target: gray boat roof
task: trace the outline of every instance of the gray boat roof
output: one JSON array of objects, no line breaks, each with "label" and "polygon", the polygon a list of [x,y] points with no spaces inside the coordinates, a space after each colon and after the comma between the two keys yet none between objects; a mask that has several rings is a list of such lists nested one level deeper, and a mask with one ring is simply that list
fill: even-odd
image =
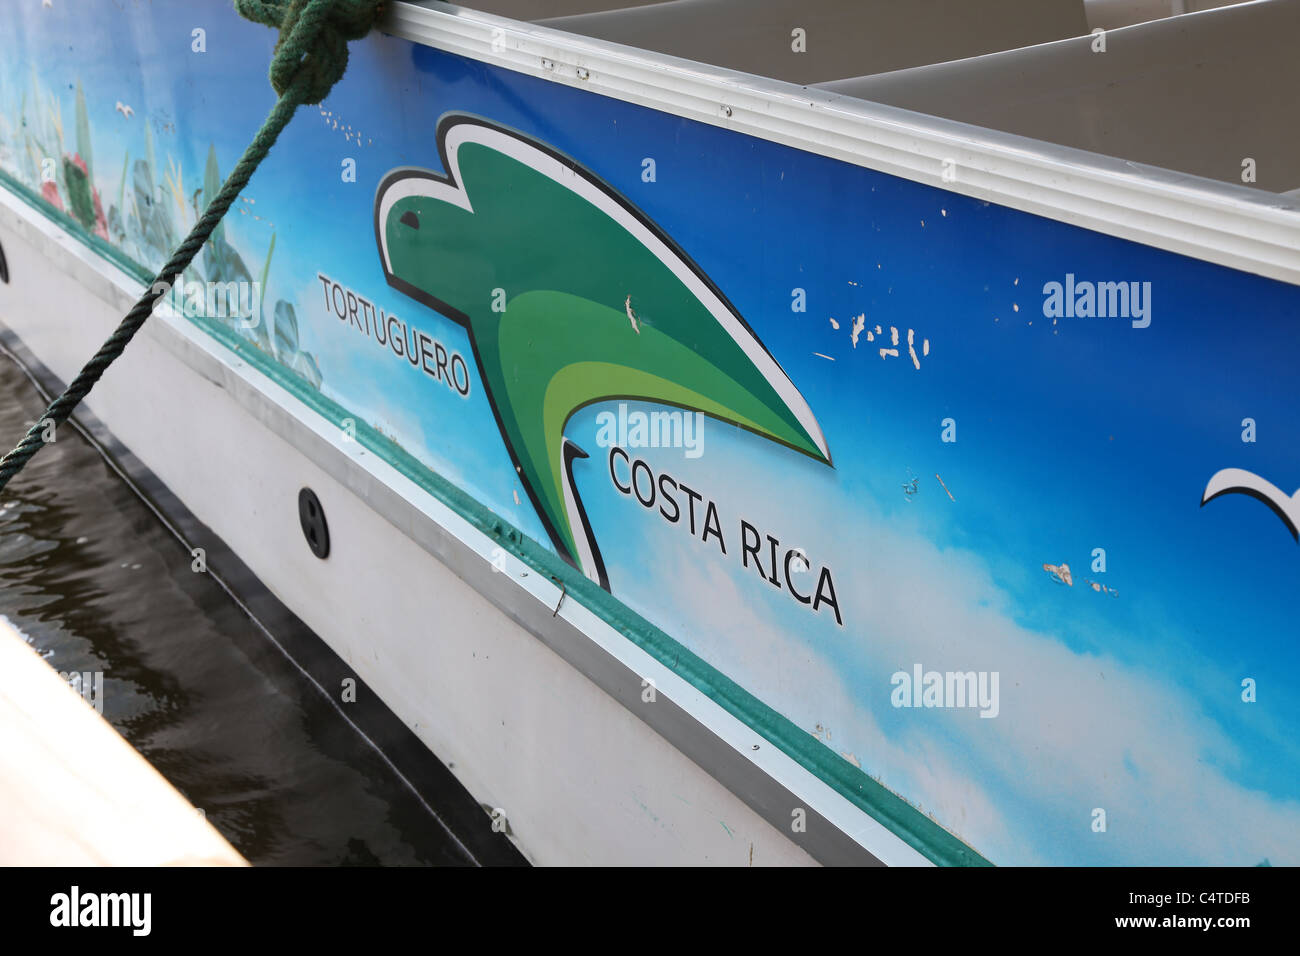
[{"label": "gray boat roof", "polygon": [[628,9],[543,20],[541,25],[771,78],[807,84],[979,55],[1088,33],[1082,0],[808,0],[671,0]]},{"label": "gray boat roof", "polygon": [[1234,183],[1251,182],[1265,190],[1284,194],[1300,188],[1300,59],[1294,49],[1300,33],[1300,3],[1295,0],[1257,0],[1251,3],[1110,30],[1103,38],[1088,36],[919,68],[826,83],[823,88],[846,95],[1142,163]]},{"label": "gray boat roof", "polygon": [[463,6],[592,38],[801,85],[1136,162],[1279,193],[1300,189],[1300,134],[1294,90],[1300,86],[1300,61],[1292,48],[1300,23],[1299,0],[465,0]]}]

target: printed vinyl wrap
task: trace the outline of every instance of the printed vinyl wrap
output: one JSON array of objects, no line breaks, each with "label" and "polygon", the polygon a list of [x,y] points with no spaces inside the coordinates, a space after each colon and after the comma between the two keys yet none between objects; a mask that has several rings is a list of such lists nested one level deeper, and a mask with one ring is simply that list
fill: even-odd
[{"label": "printed vinyl wrap", "polygon": [[[353,46],[350,71],[322,106],[303,108],[186,278],[186,289],[237,288],[242,317],[213,317],[202,294],[177,298],[176,307],[262,368],[287,372],[544,548],[814,739],[829,759],[855,766],[996,864],[1280,864],[1300,862],[1300,498],[1297,288],[917,183],[504,69],[380,34]],[[274,100],[265,74],[275,36],[215,0],[141,7],[20,0],[0,41],[0,175],[104,253],[154,270],[190,227]]]}]

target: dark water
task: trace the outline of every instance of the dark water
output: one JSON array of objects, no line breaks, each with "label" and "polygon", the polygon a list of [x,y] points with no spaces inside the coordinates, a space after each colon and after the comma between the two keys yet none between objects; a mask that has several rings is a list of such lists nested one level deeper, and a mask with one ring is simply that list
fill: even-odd
[{"label": "dark water", "polygon": [[[0,495],[0,610],[59,672],[103,671],[103,715],[254,864],[464,864],[473,862],[462,845],[322,692],[296,668],[210,575],[192,571],[189,551],[79,433],[67,426]],[[45,406],[35,388],[12,361],[0,353],[0,441],[7,450]]]}]

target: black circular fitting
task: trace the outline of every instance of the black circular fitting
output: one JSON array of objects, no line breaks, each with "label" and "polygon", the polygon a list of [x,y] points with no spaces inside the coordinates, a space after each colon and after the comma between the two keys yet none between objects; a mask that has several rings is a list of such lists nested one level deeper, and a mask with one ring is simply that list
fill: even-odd
[{"label": "black circular fitting", "polygon": [[303,487],[299,493],[298,502],[300,521],[304,535],[314,555],[322,559],[327,558],[330,550],[330,543],[328,527],[322,506],[316,494],[311,489]]}]

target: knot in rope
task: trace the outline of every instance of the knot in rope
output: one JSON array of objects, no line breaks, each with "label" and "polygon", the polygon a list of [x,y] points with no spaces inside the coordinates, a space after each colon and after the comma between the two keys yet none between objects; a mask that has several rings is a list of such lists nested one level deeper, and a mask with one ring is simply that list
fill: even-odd
[{"label": "knot in rope", "polygon": [[348,42],[365,36],[374,24],[383,5],[383,0],[235,0],[236,11],[245,18],[280,30],[269,72],[270,81],[277,94],[284,96],[289,89],[295,88],[295,99],[302,104],[319,104],[345,72],[348,60]]}]

